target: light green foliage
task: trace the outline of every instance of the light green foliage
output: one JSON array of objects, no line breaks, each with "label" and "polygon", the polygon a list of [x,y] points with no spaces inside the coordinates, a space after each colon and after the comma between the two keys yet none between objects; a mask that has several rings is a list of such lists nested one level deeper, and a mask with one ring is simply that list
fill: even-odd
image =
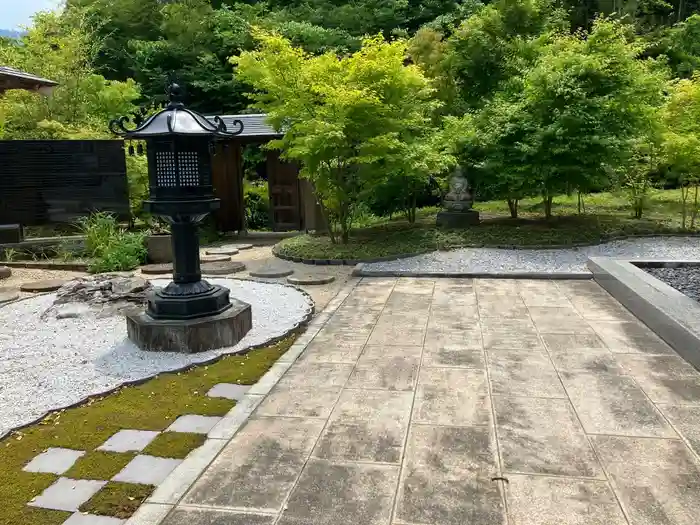
[{"label": "light green foliage", "polygon": [[336,223],[340,228],[343,242],[347,242],[354,207],[373,185],[393,177],[402,179],[409,195],[414,184],[448,167],[452,159],[439,144],[430,118],[439,104],[432,98],[433,90],[418,66],[404,65],[406,42],[398,40],[388,44],[380,38],[366,39],[361,50],[341,59],[330,53],[313,57],[278,35],[260,34],[260,50],[243,53],[233,61],[238,65],[239,77],[254,86],[256,106],[268,114],[269,121],[275,127],[286,131],[284,138],[269,145],[282,149],[285,157],[302,163],[301,175],[312,182],[331,223]]},{"label": "light green foliage", "polygon": [[143,217],[143,203],[149,194],[148,165],[146,156],[126,155],[128,190],[129,188],[130,211],[132,217]]},{"label": "light green foliage", "polygon": [[139,97],[139,89],[133,81],[120,82],[108,81],[95,73],[91,63],[96,49],[92,34],[84,19],[76,17],[60,16],[54,13],[43,13],[36,16],[33,26],[21,41],[0,40],[0,63],[59,82],[51,97],[25,91],[10,91],[0,98],[0,139],[102,138],[108,136],[107,124],[110,119],[134,110],[133,102]]},{"label": "light green foliage", "polygon": [[99,212],[79,220],[78,224],[81,232],[85,237],[85,254],[92,259],[88,269],[92,273],[99,273],[132,270],[144,262],[146,257],[145,238],[145,233],[129,232],[118,224],[115,217],[109,213]]}]

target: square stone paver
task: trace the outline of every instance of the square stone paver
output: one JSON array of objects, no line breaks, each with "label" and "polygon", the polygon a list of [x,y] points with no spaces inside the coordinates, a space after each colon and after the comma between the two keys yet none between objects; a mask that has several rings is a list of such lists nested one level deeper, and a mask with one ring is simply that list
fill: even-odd
[{"label": "square stone paver", "polygon": [[518,473],[549,474],[565,476],[604,478],[603,472],[568,400],[535,398],[506,398],[494,395],[494,405],[501,453],[504,471]]},{"label": "square stone paver", "polygon": [[[485,370],[484,353],[481,348],[470,348],[470,345],[449,343],[436,345],[426,343],[423,352],[423,367],[471,368]],[[479,340],[479,347],[482,345]]]},{"label": "square stone paver", "polygon": [[328,418],[340,395],[341,387],[293,389],[276,387],[270,394],[268,394],[257,409],[256,414],[262,416],[284,416],[295,417]]},{"label": "square stone paver", "polygon": [[326,422],[320,419],[282,418],[268,418],[250,419],[224,449],[185,496],[184,503],[217,507],[256,509],[266,512],[278,512],[298,477]]},{"label": "square stone paver", "polygon": [[135,451],[140,452],[154,440],[160,433],[155,431],[131,430],[120,430],[99,447],[98,450],[117,452],[126,452]]},{"label": "square stone paver", "polygon": [[648,328],[639,322],[623,322],[595,321],[591,325],[595,331],[607,346],[614,353],[630,353],[656,355],[676,355],[674,351],[662,340]]},{"label": "square stone paver", "polygon": [[348,388],[361,389],[413,390],[416,383],[422,350],[421,346],[371,346],[367,345],[360,357],[347,385]]},{"label": "square stone paver", "polygon": [[311,459],[306,466],[282,514],[279,525],[339,525],[352,523],[366,525],[388,525],[399,473],[399,466],[356,464],[336,464],[322,460]]},{"label": "square stone paver", "polygon": [[50,473],[60,475],[69,470],[77,460],[86,453],[83,451],[61,448],[50,448],[33,459],[22,469],[27,472]]},{"label": "square stone paver", "polygon": [[535,333],[533,327],[533,332],[501,331],[490,331],[482,330],[483,342],[483,346],[486,351],[511,350],[537,350],[544,351],[544,346],[539,336]]},{"label": "square stone paver", "polygon": [[658,405],[658,407],[669,420],[675,428],[688,442],[691,448],[700,456],[700,407],[688,406],[678,406]]},{"label": "square stone paver", "polygon": [[627,521],[610,487],[607,482],[520,475],[509,475],[506,490],[512,525],[627,525]]},{"label": "square stone paver", "polygon": [[181,415],[165,430],[171,432],[193,433],[206,434],[221,420],[221,417],[213,416],[189,415]]},{"label": "square stone paver", "polygon": [[343,387],[346,383],[355,365],[349,364],[302,362],[294,365],[288,370],[278,383],[278,387],[291,390],[300,389],[308,389],[310,385],[320,388]]},{"label": "square stone paver", "polygon": [[488,425],[491,421],[491,412],[485,371],[468,369],[432,368],[424,368],[420,371],[414,406],[414,422],[419,423],[452,426],[471,426]]},{"label": "square stone paver", "polygon": [[93,515],[76,512],[66,521],[61,525],[121,525],[127,521],[125,520],[113,517]]},{"label": "square stone paver", "polygon": [[679,356],[659,356],[617,355],[617,361],[625,371],[633,377],[653,402],[680,405],[700,405],[700,373],[688,363]]},{"label": "square stone paver", "polygon": [[177,509],[170,513],[160,525],[273,525],[276,518],[274,515],[256,515],[248,513],[243,513],[231,511],[202,509],[189,509]]},{"label": "square stone paver", "polygon": [[593,444],[609,476],[612,486],[626,510],[631,523],[635,525],[697,525],[700,513],[700,465],[681,440],[633,438],[610,436],[592,436]]},{"label": "square stone paver", "polygon": [[320,458],[331,460],[347,460],[392,463],[400,462],[403,445],[407,431],[413,398],[413,392],[371,391],[345,390],[332,414],[328,424],[315,449],[313,455]]},{"label": "square stone paver", "polygon": [[546,354],[535,352],[509,351],[490,352],[487,359],[493,395],[501,394],[515,396],[527,396],[557,398],[567,398],[556,370]]},{"label": "square stone paver", "polygon": [[77,480],[61,477],[38,496],[28,503],[29,506],[65,511],[76,512],[81,505],[87,501],[105,485],[108,481],[82,480]]},{"label": "square stone paver", "polygon": [[595,334],[554,334],[548,333],[542,335],[542,339],[546,347],[552,355],[563,353],[576,352],[592,349],[607,349],[602,340]]},{"label": "square stone paver", "polygon": [[224,383],[220,383],[211,388],[207,393],[207,396],[214,398],[224,398],[232,400],[239,401],[244,397],[246,393],[252,387],[249,385],[243,385]]},{"label": "square stone paver", "polygon": [[297,363],[318,362],[355,364],[361,353],[364,347],[364,342],[351,342],[347,343],[339,342],[332,343],[313,340],[307,347],[299,359]]},{"label": "square stone paver", "polygon": [[118,474],[113,477],[113,481],[150,485],[158,485],[163,482],[168,475],[183,461],[178,459],[163,458],[145,455],[138,455],[121,470]]}]

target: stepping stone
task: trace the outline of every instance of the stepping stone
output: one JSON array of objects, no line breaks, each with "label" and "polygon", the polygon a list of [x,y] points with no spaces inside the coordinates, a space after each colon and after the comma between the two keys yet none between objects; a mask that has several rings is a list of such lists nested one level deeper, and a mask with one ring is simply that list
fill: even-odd
[{"label": "stepping stone", "polygon": [[251,277],[264,278],[277,278],[286,277],[293,274],[294,270],[288,266],[277,264],[267,264],[256,270],[250,272]]},{"label": "stepping stone", "polygon": [[322,274],[303,274],[301,275],[288,277],[287,282],[294,285],[322,285],[331,283],[335,281],[335,276]]},{"label": "stepping stone", "polygon": [[200,263],[208,263],[227,262],[231,261],[231,257],[224,255],[207,255],[203,256],[200,256]]},{"label": "stepping stone", "polygon": [[205,253],[208,255],[222,255],[231,256],[235,255],[239,253],[239,249],[237,247],[228,245],[229,246],[224,246],[213,248],[207,249]]},{"label": "stepping stone", "polygon": [[57,510],[76,512],[81,505],[87,501],[101,489],[107,483],[106,481],[86,480],[78,480],[62,477],[45,490],[38,496],[28,503],[29,506]]},{"label": "stepping stone", "polygon": [[166,430],[170,432],[194,433],[203,434],[207,434],[221,419],[221,417],[212,416],[190,415],[184,415],[177,418]]},{"label": "stepping stone", "polygon": [[202,274],[209,275],[226,275],[240,272],[245,270],[245,264],[238,262],[222,262],[218,263],[206,263],[201,265]]},{"label": "stepping stone", "polygon": [[55,291],[59,289],[69,281],[64,280],[52,279],[50,280],[44,280],[24,283],[20,286],[20,290],[26,292],[38,293]]},{"label": "stepping stone", "polygon": [[239,401],[244,397],[246,393],[251,387],[250,385],[242,385],[222,383],[214,386],[207,392],[207,396],[214,398],[224,398],[232,400]]},{"label": "stepping stone", "polygon": [[70,469],[77,460],[85,454],[84,451],[62,448],[50,448],[37,456],[22,469],[27,472],[50,473],[61,475]]},{"label": "stepping stone", "polygon": [[248,250],[253,248],[253,245],[251,244],[236,244],[231,246],[241,251]]},{"label": "stepping stone", "polygon": [[99,450],[124,453],[133,451],[140,452],[154,440],[160,433],[156,431],[128,430],[120,430],[97,449]]},{"label": "stepping stone", "polygon": [[12,274],[12,270],[8,267],[4,266],[0,266],[0,279],[2,279],[9,278]]},{"label": "stepping stone", "polygon": [[19,293],[16,291],[9,289],[0,289],[0,305],[9,302],[13,301],[19,298]]},{"label": "stepping stone", "polygon": [[173,263],[162,263],[160,264],[152,264],[143,266],[140,268],[142,273],[148,275],[152,275],[169,274],[173,272]]},{"label": "stepping stone", "polygon": [[118,518],[88,514],[83,514],[79,512],[76,512],[66,521],[61,525],[121,525],[127,522],[126,521]]},{"label": "stepping stone", "polygon": [[120,471],[117,475],[112,478],[113,481],[141,484],[154,485],[158,485],[164,481],[167,477],[183,460],[177,459],[163,458],[145,455],[138,455]]}]

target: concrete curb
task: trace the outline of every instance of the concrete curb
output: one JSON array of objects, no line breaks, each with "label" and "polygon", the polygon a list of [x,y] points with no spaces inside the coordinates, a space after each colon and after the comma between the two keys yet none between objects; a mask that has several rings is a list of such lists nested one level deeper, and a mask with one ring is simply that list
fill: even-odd
[{"label": "concrete curb", "polygon": [[646,266],[652,267],[690,265],[700,265],[700,261],[689,261],[631,260],[596,257],[589,259],[588,264],[596,281],[614,297],[668,344],[682,357],[700,371],[700,304],[639,268]]},{"label": "concrete curb", "polygon": [[401,277],[420,278],[480,278],[503,279],[575,280],[586,280],[594,277],[590,272],[447,272],[413,271],[375,270],[365,270],[365,263],[359,263],[353,271],[352,275],[358,277],[392,277],[397,278]]},{"label": "concrete curb", "polygon": [[2,265],[9,267],[16,268],[36,269],[55,270],[67,271],[88,272],[88,263],[73,262],[45,261],[3,261]]},{"label": "concrete curb", "polygon": [[349,295],[360,280],[352,278],[346,285],[328,304],[323,311],[310,322],[307,329],[290,348],[246,394],[244,398],[210,431],[204,445],[193,451],[183,461],[154,492],[130,519],[124,525],[157,525],[161,524],[199,478],[251,416],[266,396],[276,385],[285,373],[293,364]]}]

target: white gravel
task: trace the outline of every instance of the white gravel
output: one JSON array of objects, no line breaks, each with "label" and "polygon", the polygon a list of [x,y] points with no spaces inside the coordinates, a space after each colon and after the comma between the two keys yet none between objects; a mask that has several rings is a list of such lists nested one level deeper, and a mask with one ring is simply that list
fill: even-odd
[{"label": "white gravel", "polygon": [[[211,360],[220,355],[234,353],[285,335],[300,324],[314,308],[310,298],[294,288],[283,285],[231,279],[207,279],[212,283],[230,287],[231,296],[251,304],[254,327],[239,344],[233,347],[190,355],[141,351],[127,339],[126,320],[120,316],[98,319],[91,317],[41,321],[40,316],[53,302],[55,294],[42,295],[0,307],[0,437],[15,428],[35,421],[50,411],[72,405],[90,396],[109,391],[123,384],[152,377],[162,372],[178,370],[193,364]],[[168,280],[153,280],[155,286],[164,286]]]},{"label": "white gravel", "polygon": [[382,275],[388,272],[407,275],[419,273],[442,274],[446,275],[468,273],[490,275],[497,275],[531,273],[588,274],[586,262],[589,257],[614,257],[636,259],[700,260],[700,237],[655,237],[612,242],[596,246],[565,249],[548,249],[544,250],[520,249],[467,248],[444,252],[436,252],[400,260],[377,263],[366,263],[361,266],[362,276]]}]

